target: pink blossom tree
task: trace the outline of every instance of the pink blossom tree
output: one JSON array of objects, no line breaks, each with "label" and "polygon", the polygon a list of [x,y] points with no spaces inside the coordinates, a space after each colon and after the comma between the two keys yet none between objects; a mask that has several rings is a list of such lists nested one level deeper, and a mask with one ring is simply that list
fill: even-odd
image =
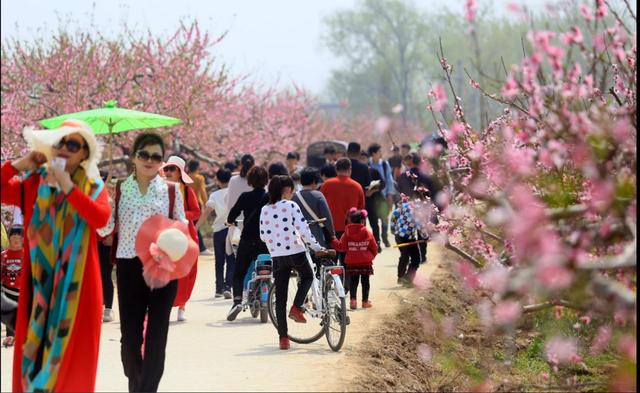
[{"label": "pink blossom tree", "polygon": [[[603,0],[596,0],[594,10],[588,4],[581,4],[582,23],[560,32],[531,30],[525,57],[509,71],[500,94],[490,94],[470,77],[470,83],[488,99],[503,103],[505,112],[482,129],[473,129],[467,120],[452,80],[453,71],[441,46],[439,59],[449,92],[445,95],[440,84],[434,84],[428,94],[430,101],[428,108],[448,146],[445,152],[424,151],[444,189],[439,201],[445,208],[438,212],[429,202],[417,201],[422,229],[459,256],[458,271],[468,289],[479,293],[478,312],[489,331],[512,333],[529,314],[549,309],[570,310],[576,331],[586,327],[597,333],[594,337],[577,335],[581,340],[561,335],[546,337],[545,356],[560,387],[571,388],[559,376],[563,365],[582,362],[582,355],[601,352],[605,348],[614,348],[622,364],[636,361],[637,160],[636,81],[637,74],[635,29]],[[435,119],[447,100],[452,102],[454,123],[445,124]],[[635,365],[632,372],[627,369],[622,373],[623,387],[635,386]],[[472,23],[475,13],[475,1],[467,1],[465,16]],[[434,213],[441,219],[437,225],[429,224]],[[635,16],[627,2],[627,14],[635,23]]]}]

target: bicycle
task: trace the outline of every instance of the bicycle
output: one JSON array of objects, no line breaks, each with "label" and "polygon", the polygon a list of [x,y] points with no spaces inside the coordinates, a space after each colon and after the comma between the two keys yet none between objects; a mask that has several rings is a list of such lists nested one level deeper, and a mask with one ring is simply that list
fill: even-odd
[{"label": "bicycle", "polygon": [[[290,340],[297,343],[308,344],[316,341],[325,335],[330,348],[336,352],[340,350],[345,340],[348,321],[346,305],[345,292],[342,282],[344,274],[344,267],[335,264],[332,259],[336,254],[335,250],[329,250],[315,253],[318,263],[313,263],[308,247],[305,253],[307,261],[314,272],[312,286],[303,303],[304,312],[307,323],[295,323],[289,324],[288,335]],[[275,308],[276,298],[275,284],[270,289],[268,301],[269,316],[277,330],[277,324]],[[297,290],[297,285],[289,285],[288,299],[293,299]],[[311,225],[319,223],[327,219],[321,219],[307,222]],[[291,275],[296,277],[299,285],[300,280],[295,270]]]}]

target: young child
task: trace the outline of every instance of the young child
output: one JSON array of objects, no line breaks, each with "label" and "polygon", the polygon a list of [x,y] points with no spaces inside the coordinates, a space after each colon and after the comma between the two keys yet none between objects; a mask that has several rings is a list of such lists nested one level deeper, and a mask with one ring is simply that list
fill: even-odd
[{"label": "young child", "polygon": [[372,304],[369,299],[370,283],[369,276],[373,274],[373,260],[378,252],[378,247],[371,231],[365,227],[365,222],[367,215],[367,210],[357,210],[354,206],[348,213],[348,223],[340,240],[332,238],[332,245],[337,251],[346,252],[345,260],[346,274],[349,281],[350,301],[350,309],[357,309],[357,293],[358,283],[362,282],[362,308],[371,308]]},{"label": "young child", "polygon": [[417,227],[413,212],[407,198],[403,198],[401,202],[398,203],[391,216],[390,223],[391,231],[395,234],[395,239],[400,251],[397,275],[399,284],[410,287],[413,286],[413,281],[421,261],[421,257],[419,245],[417,242]]},{"label": "young child", "polygon": [[[23,254],[23,231],[22,227],[14,226],[9,230],[9,244],[8,249],[3,251],[0,255],[1,269],[1,279],[2,291],[7,298],[17,303],[18,299],[20,282],[20,276]],[[7,323],[7,336],[3,342],[3,346],[8,347],[14,345],[15,314],[16,310],[13,310],[14,314],[10,319],[13,323]]]}]

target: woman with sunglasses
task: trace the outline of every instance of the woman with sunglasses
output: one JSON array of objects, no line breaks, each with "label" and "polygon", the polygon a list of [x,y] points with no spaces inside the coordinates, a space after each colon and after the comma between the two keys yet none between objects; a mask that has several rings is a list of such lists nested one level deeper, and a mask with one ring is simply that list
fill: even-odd
[{"label": "woman with sunglasses", "polygon": [[[198,220],[200,216],[200,209],[197,196],[193,188],[187,185],[193,184],[192,178],[184,171],[185,167],[185,161],[181,158],[177,156],[170,156],[166,163],[160,168],[165,176],[166,180],[179,184],[180,191],[184,199],[185,216],[189,222],[188,226],[191,237],[198,243],[198,235],[194,222]],[[173,305],[178,307],[177,321],[186,321],[185,314],[186,302],[189,300],[195,284],[197,273],[197,260],[188,275],[178,280],[178,287],[176,296]]]},{"label": "woman with sunglasses", "polygon": [[[121,355],[124,371],[129,381],[129,392],[156,392],[164,370],[165,354],[170,314],[177,289],[177,280],[171,281],[164,287],[151,290],[144,281],[142,261],[137,257],[135,246],[136,237],[143,222],[153,215],[161,214],[175,220],[186,221],[182,194],[176,190],[175,184],[169,184],[158,175],[163,162],[165,147],[163,139],[156,133],[143,133],[135,139],[132,150],[133,154],[134,173],[116,186],[116,202],[108,225],[98,231],[102,237],[118,229],[112,246],[115,250],[119,314],[121,333]],[[147,327],[144,336],[144,358],[141,353],[145,316],[147,316]],[[173,202],[172,212],[170,209],[172,198]]]},{"label": "woman with sunglasses", "polygon": [[80,120],[65,120],[58,129],[40,131],[25,129],[24,135],[31,149],[29,153],[14,161],[6,161],[1,167],[0,198],[2,203],[21,207],[26,225],[23,261],[16,324],[13,377],[13,391],[94,391],[97,366],[102,314],[102,294],[96,230],[107,223],[110,213],[108,194],[100,177],[97,165],[101,156],[102,149],[89,126]]}]

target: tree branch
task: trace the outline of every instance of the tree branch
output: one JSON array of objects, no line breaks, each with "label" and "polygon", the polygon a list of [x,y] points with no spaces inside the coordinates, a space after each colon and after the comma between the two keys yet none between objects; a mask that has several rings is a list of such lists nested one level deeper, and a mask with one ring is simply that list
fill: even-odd
[{"label": "tree branch", "polygon": [[469,261],[475,266],[479,268],[483,267],[484,265],[478,260],[466,252],[457,247],[453,245],[449,242],[447,240],[447,242],[444,247],[454,252],[458,255],[464,258]]},{"label": "tree branch", "polygon": [[581,311],[585,309],[580,306],[566,300],[560,299],[556,299],[541,303],[523,306],[523,313],[530,313],[539,311],[557,306],[560,306],[570,308]]},{"label": "tree branch", "polygon": [[546,212],[547,218],[552,219],[558,219],[569,218],[581,215],[587,211],[587,206],[580,204],[578,205],[574,205],[562,208],[555,208],[547,209]]},{"label": "tree branch", "polygon": [[592,274],[591,286],[596,295],[603,298],[614,297],[621,301],[624,306],[630,309],[636,309],[636,293],[620,282],[606,277],[599,273],[595,272]]}]

